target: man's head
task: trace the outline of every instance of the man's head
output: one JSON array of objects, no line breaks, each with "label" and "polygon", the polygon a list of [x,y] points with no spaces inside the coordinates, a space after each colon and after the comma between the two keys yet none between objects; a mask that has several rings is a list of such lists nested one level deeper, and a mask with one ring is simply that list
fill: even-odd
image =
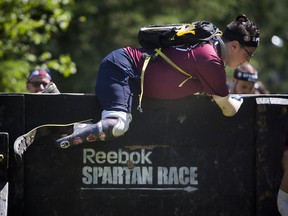
[{"label": "man's head", "polygon": [[260,39],[260,32],[257,26],[251,21],[243,14],[236,16],[234,21],[228,24],[226,29],[223,34],[223,39],[226,45],[228,53],[228,60],[226,58],[227,66],[234,68],[246,62],[250,62],[250,60],[259,45]]},{"label": "man's head", "polygon": [[52,80],[50,70],[38,69],[31,72],[27,80],[26,86],[28,91],[31,93],[36,93],[41,92],[49,85]]},{"label": "man's head", "polygon": [[257,81],[258,77],[258,73],[256,69],[250,64],[249,63],[245,63],[236,68],[233,75],[233,93],[238,94],[253,94],[254,92],[254,86]]}]

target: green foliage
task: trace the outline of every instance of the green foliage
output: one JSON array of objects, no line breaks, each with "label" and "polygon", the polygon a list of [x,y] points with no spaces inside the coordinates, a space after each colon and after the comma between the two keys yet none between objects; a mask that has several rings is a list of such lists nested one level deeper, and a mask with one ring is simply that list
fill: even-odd
[{"label": "green foliage", "polygon": [[48,67],[58,71],[65,77],[69,77],[71,74],[75,74],[76,73],[76,69],[75,64],[76,63],[72,62],[70,57],[66,55],[60,55],[59,59],[53,60],[47,62]]},{"label": "green foliage", "polygon": [[26,79],[29,73],[29,65],[27,61],[19,60],[14,60],[10,59],[12,60],[1,61],[0,64],[0,72],[1,70],[0,77],[0,84],[1,82],[0,88],[0,92],[25,92],[26,88]]},{"label": "green foliage", "polygon": [[59,32],[66,31],[69,26],[71,18],[71,12],[64,8],[74,3],[70,0],[52,0],[44,1],[34,0],[26,1],[18,0],[8,1],[10,0],[2,1],[0,3],[0,37],[1,41],[0,46],[0,63],[1,91],[10,92],[23,92],[26,88],[25,81],[27,76],[31,70],[41,67],[54,69],[65,75],[66,77],[76,72],[75,64],[71,59],[69,55],[59,54],[58,58],[54,56],[50,53],[45,45],[52,39],[53,35],[59,34]]}]

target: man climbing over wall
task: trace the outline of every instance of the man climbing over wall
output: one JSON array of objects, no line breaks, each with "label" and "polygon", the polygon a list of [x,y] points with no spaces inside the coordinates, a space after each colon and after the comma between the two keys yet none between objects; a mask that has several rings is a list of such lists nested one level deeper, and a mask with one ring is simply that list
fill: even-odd
[{"label": "man climbing over wall", "polygon": [[132,120],[131,109],[132,111],[132,100],[141,93],[142,88],[144,96],[157,99],[177,99],[192,95],[199,92],[211,95],[225,116],[232,116],[236,114],[240,107],[243,101],[241,98],[232,97],[229,93],[226,83],[226,75],[225,66],[233,68],[250,61],[259,44],[259,39],[260,33],[258,27],[244,15],[242,14],[236,17],[235,20],[228,24],[226,29],[221,37],[192,47],[188,45],[166,48],[161,51],[178,66],[191,76],[187,78],[184,74],[179,72],[160,56],[150,61],[146,69],[145,76],[145,82],[141,82],[141,71],[143,67],[145,56],[151,51],[144,48],[135,48],[127,47],[116,50],[106,56],[100,65],[96,85],[95,91],[100,101],[103,110],[101,120],[95,124],[81,124],[76,127],[73,134],[57,140],[57,145],[61,148],[65,148],[87,142],[100,141],[108,140],[123,135],[127,131]]}]

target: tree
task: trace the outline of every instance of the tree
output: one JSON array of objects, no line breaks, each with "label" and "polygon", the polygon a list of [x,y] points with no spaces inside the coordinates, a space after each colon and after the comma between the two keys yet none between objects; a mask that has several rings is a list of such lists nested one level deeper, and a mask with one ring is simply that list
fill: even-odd
[{"label": "tree", "polygon": [[29,1],[15,0],[11,1],[7,0],[1,0],[0,3],[0,81],[0,92],[22,92],[26,91],[25,86],[26,79],[30,71],[36,68],[47,68],[61,72],[65,77],[76,72],[75,65],[68,54],[60,54],[55,58],[47,45],[54,35],[62,31],[66,31],[69,25],[71,18],[71,14],[67,7],[73,5],[72,0],[51,0],[45,1],[33,0]]}]

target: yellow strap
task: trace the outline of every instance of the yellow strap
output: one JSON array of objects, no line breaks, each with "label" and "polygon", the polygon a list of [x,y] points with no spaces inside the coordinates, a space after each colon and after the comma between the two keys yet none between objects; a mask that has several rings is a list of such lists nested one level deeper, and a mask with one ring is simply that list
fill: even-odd
[{"label": "yellow strap", "polygon": [[193,78],[191,74],[188,73],[183,70],[178,66],[170,59],[161,51],[161,49],[156,48],[155,50],[157,54],[158,54],[166,61],[172,66],[182,73],[183,74],[189,77],[183,81],[183,82],[179,84],[179,87],[182,87],[188,80]]},{"label": "yellow strap", "polygon": [[143,92],[144,88],[144,77],[146,69],[151,58],[150,54],[149,56],[148,54],[145,58],[142,68],[141,73],[141,91],[139,97],[139,101],[138,108],[137,106],[138,111],[142,113],[143,112],[142,105]]}]

